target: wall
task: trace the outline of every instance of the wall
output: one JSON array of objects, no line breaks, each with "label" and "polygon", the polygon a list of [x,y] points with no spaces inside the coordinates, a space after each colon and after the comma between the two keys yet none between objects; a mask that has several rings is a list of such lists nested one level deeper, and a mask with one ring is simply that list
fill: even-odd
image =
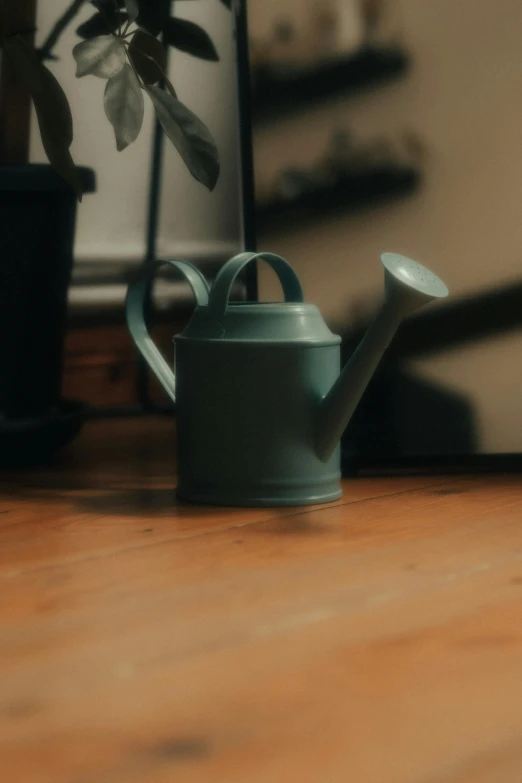
[{"label": "wall", "polygon": [[[418,131],[426,146],[425,183],[418,196],[352,216],[325,219],[294,230],[263,238],[260,244],[286,256],[298,270],[309,298],[314,300],[332,322],[350,322],[351,310],[358,302],[374,303],[381,294],[381,273],[377,259],[383,250],[398,251],[417,259],[441,275],[455,297],[521,278],[522,268],[522,222],[519,217],[522,194],[522,6],[515,0],[395,0],[391,7],[413,61],[411,72],[405,80],[353,98],[341,99],[257,131],[255,144],[258,181],[272,177],[282,164],[307,162],[324,143],[333,125],[346,125],[364,139],[379,136],[399,138],[407,129]],[[476,405],[482,450],[522,451],[522,408],[517,391],[522,385],[522,338],[518,331],[501,340],[489,340],[465,349],[448,350],[434,359],[415,363],[415,369],[423,375],[469,395]],[[278,293],[273,279],[263,272],[261,290],[267,298]]]}]

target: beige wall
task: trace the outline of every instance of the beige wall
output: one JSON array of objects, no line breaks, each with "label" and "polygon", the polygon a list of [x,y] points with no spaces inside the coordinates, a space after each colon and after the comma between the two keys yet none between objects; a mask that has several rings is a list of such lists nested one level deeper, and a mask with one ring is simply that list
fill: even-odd
[{"label": "beige wall", "polygon": [[[378,258],[383,249],[405,253],[428,265],[445,279],[454,297],[522,277],[522,5],[516,0],[390,0],[395,21],[399,20],[402,38],[414,60],[408,78],[356,97],[342,98],[256,132],[255,146],[257,178],[262,183],[288,162],[305,163],[323,146],[333,125],[346,125],[364,139],[380,136],[399,138],[406,129],[418,131],[427,148],[424,185],[419,195],[353,216],[327,219],[261,239],[260,245],[283,254],[298,268],[308,297],[318,304],[331,322],[350,321],[350,305],[357,301],[373,303],[380,296],[381,280]],[[449,351],[432,360],[415,363],[417,371],[471,396],[477,406],[482,449],[522,452],[522,404],[518,391],[522,386],[522,337],[518,332],[499,342],[483,342],[470,349]],[[277,290],[269,275],[262,275],[262,293],[270,298]],[[258,7],[262,0],[248,0]]]}]

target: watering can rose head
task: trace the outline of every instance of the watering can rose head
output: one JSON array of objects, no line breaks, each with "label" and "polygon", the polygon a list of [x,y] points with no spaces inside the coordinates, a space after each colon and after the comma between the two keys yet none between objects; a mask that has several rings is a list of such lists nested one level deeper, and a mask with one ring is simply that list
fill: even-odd
[{"label": "watering can rose head", "polygon": [[[171,46],[205,60],[215,61],[219,59],[215,46],[206,32],[193,22],[171,17],[169,12],[170,2],[158,0],[74,0],[58,21],[41,47],[36,49],[26,42],[25,31],[10,30],[5,8],[19,0],[4,0],[0,17],[0,39],[1,45],[17,75],[29,91],[33,100],[43,145],[50,163],[81,199],[82,193],[81,181],[70,152],[73,135],[73,120],[67,98],[59,83],[43,61],[52,58],[52,51],[62,33],[84,6],[93,5],[93,15],[76,30],[85,40],[73,47],[77,77],[91,75],[106,80],[104,99],[105,113],[114,130],[117,150],[122,151],[137,139],[143,125],[145,98],[150,99],[159,122],[169,140],[175,147],[193,177],[211,191],[215,188],[220,172],[219,153],[211,132],[199,118],[178,99],[175,89],[167,74],[167,47]],[[232,0],[215,0],[230,8]]]}]

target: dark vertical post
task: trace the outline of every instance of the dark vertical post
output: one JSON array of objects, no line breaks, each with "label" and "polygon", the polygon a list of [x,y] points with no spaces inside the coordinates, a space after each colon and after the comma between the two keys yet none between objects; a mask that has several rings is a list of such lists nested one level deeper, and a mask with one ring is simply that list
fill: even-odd
[{"label": "dark vertical post", "polygon": [[[157,240],[161,183],[161,168],[165,138],[160,124],[156,118],[155,123],[152,150],[151,175],[149,189],[145,262],[155,259],[157,255]],[[150,397],[150,371],[144,359],[140,355],[137,378],[137,391],[139,404],[145,409],[153,407]],[[152,294],[152,284],[149,285],[144,307],[146,323],[150,320],[153,311]],[[163,0],[165,7],[165,14],[169,15],[171,7],[171,0]],[[160,86],[165,86],[163,81]]]},{"label": "dark vertical post", "polygon": [[[251,102],[251,90],[247,15],[247,0],[240,0],[236,7],[236,30],[239,131],[241,160],[241,187],[243,216],[244,250],[255,251],[257,246],[255,214],[255,192]],[[258,294],[256,264],[249,264],[245,273],[245,280],[248,300],[257,300]],[[234,13],[234,2],[232,5]]]}]

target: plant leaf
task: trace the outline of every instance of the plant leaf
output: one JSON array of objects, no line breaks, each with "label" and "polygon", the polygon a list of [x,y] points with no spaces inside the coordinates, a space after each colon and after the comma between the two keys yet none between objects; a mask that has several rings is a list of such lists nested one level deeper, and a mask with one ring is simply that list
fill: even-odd
[{"label": "plant leaf", "polygon": [[125,6],[127,10],[128,16],[130,21],[134,22],[139,14],[139,9],[138,0],[125,0]]},{"label": "plant leaf", "polygon": [[[114,32],[118,29],[120,20],[115,10],[111,8],[106,13],[104,17],[101,13],[96,13],[89,19],[78,27],[76,32],[79,37],[86,39],[91,39],[97,36],[103,35]],[[123,24],[128,21],[128,17],[126,13],[120,13],[121,23]]]},{"label": "plant leaf", "polygon": [[201,27],[194,23],[183,19],[175,18],[170,18],[165,25],[164,34],[165,43],[199,58],[210,61],[218,61],[219,57],[214,45],[210,37]]},{"label": "plant leaf", "polygon": [[175,98],[177,98],[177,94],[173,85],[171,81],[165,76],[164,75],[165,86],[169,93]]},{"label": "plant leaf", "polygon": [[131,67],[126,62],[119,74],[109,79],[106,85],[104,97],[105,112],[114,129],[118,151],[122,150],[135,141],[139,134],[143,123],[144,113],[144,100],[138,80]]},{"label": "plant leaf", "polygon": [[91,4],[96,8],[104,12],[105,14],[109,10],[114,10],[114,6],[117,5],[118,8],[123,8],[125,5],[125,0],[90,0]]},{"label": "plant leaf", "polygon": [[80,77],[90,74],[103,78],[111,78],[120,72],[126,60],[126,52],[124,42],[111,35],[103,35],[79,43],[72,50],[77,63],[76,77]]},{"label": "plant leaf", "polygon": [[20,37],[16,36],[5,41],[6,50],[17,71],[19,77],[23,79],[30,90],[33,100],[43,106],[53,103],[52,107],[56,114],[57,135],[70,147],[73,137],[73,127],[72,116],[66,96],[53,74],[40,61],[34,50]]},{"label": "plant leaf", "polygon": [[161,79],[165,72],[167,65],[167,53],[163,45],[157,38],[142,30],[137,30],[132,39],[129,48],[129,56],[134,67],[145,84],[154,84]]},{"label": "plant leaf", "polygon": [[139,0],[140,12],[136,20],[139,26],[142,27],[155,36],[164,30],[167,21],[170,17],[170,12],[171,0]]},{"label": "plant leaf", "polygon": [[150,86],[145,88],[151,98],[159,121],[168,137],[174,145],[194,178],[212,191],[217,183],[220,168],[218,151],[211,133],[201,120],[177,99],[158,87]]},{"label": "plant leaf", "polygon": [[82,198],[82,183],[69,150],[73,137],[73,126],[72,117],[67,97],[55,77],[39,59],[35,51],[19,37],[14,37],[4,41],[5,50],[14,65],[19,76],[28,86],[34,103],[43,146],[50,163],[56,171],[74,190],[80,202]]}]

